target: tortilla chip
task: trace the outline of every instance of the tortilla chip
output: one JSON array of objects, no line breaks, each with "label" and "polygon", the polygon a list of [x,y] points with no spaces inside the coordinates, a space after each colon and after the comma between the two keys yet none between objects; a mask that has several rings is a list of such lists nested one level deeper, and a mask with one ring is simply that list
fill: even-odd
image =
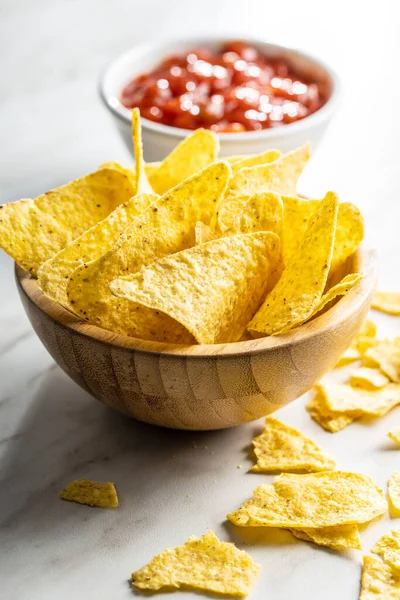
[{"label": "tortilla chip", "polygon": [[400,383],[400,337],[397,337],[391,340],[382,340],[366,350],[363,357],[363,363],[367,366],[379,367],[383,373],[389,377],[392,382]]},{"label": "tortilla chip", "polygon": [[207,344],[234,342],[240,339],[248,323],[263,299],[268,282],[268,277],[279,257],[279,239],[275,234],[267,232],[259,232],[252,234],[245,234],[218,239],[160,259],[135,274],[113,281],[110,286],[111,292],[117,296],[153,310],[162,312],[182,324],[194,337],[198,343]]},{"label": "tortilla chip", "polygon": [[339,360],[335,367],[335,368],[343,366],[360,359],[367,349],[375,345],[376,341],[375,341],[377,329],[375,323],[367,319],[363,323],[358,333],[352,343]]},{"label": "tortilla chip", "polygon": [[400,516],[400,472],[394,472],[390,478],[388,484],[388,496],[389,500],[390,512],[393,517],[397,517]]},{"label": "tortilla chip", "polygon": [[340,358],[336,364],[334,368],[338,368],[349,364],[361,358],[361,356],[358,350],[358,349],[351,345],[344,353]]},{"label": "tortilla chip", "polygon": [[228,515],[228,519],[236,525],[244,527],[253,526],[260,526],[302,529],[328,527],[368,522],[384,513],[388,507],[382,492],[368,476],[356,473],[330,471],[326,472],[300,475],[294,474],[282,474],[275,478],[272,485],[261,485],[253,492],[253,498],[244,503],[239,510]]},{"label": "tortilla chip", "polygon": [[282,156],[273,162],[269,163],[241,168],[234,176],[230,182],[228,195],[250,196],[255,193],[266,192],[275,192],[279,194],[283,194],[292,195],[296,193],[297,182],[304,168],[310,157],[310,146],[307,144]]},{"label": "tortilla chip", "polygon": [[384,563],[387,564],[396,575],[400,575],[400,531],[399,529],[393,530],[388,534],[383,535],[375,544],[371,550],[372,553],[379,555],[383,558]]},{"label": "tortilla chip", "polygon": [[354,387],[347,384],[329,383],[319,383],[316,387],[320,393],[324,396],[326,404],[329,410],[342,413],[357,418],[363,416],[376,417],[385,415],[394,407],[400,403],[400,385],[396,384],[388,384],[383,389],[367,390]]},{"label": "tortilla chip", "polygon": [[232,165],[232,171],[234,175],[241,169],[245,167],[249,167],[268,164],[276,160],[282,156],[282,153],[278,150],[270,149],[260,154],[247,156],[235,161]]},{"label": "tortilla chip", "polygon": [[327,405],[325,396],[316,389],[316,392],[306,407],[312,418],[322,427],[326,430],[332,433],[335,433],[343,429],[353,422],[355,418],[344,413],[330,410]]},{"label": "tortilla chip", "polygon": [[[307,228],[308,222],[318,208],[321,202],[320,200],[310,200],[302,198],[289,196],[282,196],[284,208],[283,229],[283,259],[285,264],[287,264],[298,248]],[[333,270],[347,259],[358,247],[364,236],[364,227],[362,215],[359,210],[354,204],[348,203],[340,203],[339,206],[334,248],[332,259],[331,270]]]},{"label": "tortilla chip", "polygon": [[109,508],[117,507],[119,505],[117,493],[114,484],[110,482],[104,483],[100,483],[84,479],[76,480],[67,485],[60,493],[59,496],[62,499],[87,505],[92,507]]},{"label": "tortilla chip", "polygon": [[399,444],[400,444],[400,427],[396,427],[394,428],[388,432],[387,436],[394,441]]},{"label": "tortilla chip", "polygon": [[168,155],[155,172],[149,175],[150,184],[155,192],[161,195],[185,180],[213,163],[217,158],[219,150],[219,144],[217,136],[211,130],[198,129],[186,138]]},{"label": "tortilla chip", "polygon": [[201,590],[226,595],[243,597],[247,595],[254,584],[260,568],[245,551],[239,550],[233,543],[221,542],[213,532],[209,531],[200,538],[192,537],[182,546],[167,549],[155,557],[144,567],[134,572],[131,577],[132,585],[143,590],[159,591],[166,588],[177,589]]},{"label": "tortilla chip", "polygon": [[374,368],[365,367],[361,367],[352,372],[350,382],[351,386],[360,388],[366,390],[374,390],[382,388],[388,384],[390,380],[378,369]]},{"label": "tortilla chip", "polygon": [[400,579],[393,571],[378,558],[367,555],[363,557],[363,566],[360,595],[358,600],[400,600]]},{"label": "tortilla chip", "polygon": [[[248,199],[244,204],[241,211],[234,220],[231,228],[225,233],[228,235],[239,233],[252,233],[260,231],[272,231],[281,237],[282,231],[282,227],[283,205],[280,196],[274,193],[264,192],[265,193],[255,194]],[[220,214],[224,211],[222,207]]]},{"label": "tortilla chip", "polygon": [[77,267],[100,257],[112,248],[120,236],[134,220],[138,216],[149,206],[157,202],[158,196],[147,194],[141,194],[133,197],[125,203],[119,206],[104,219],[85,232],[43,264],[38,271],[38,284],[42,291],[63,306],[71,310],[67,294],[67,288],[70,276]]},{"label": "tortilla chip", "polygon": [[335,462],[331,456],[323,451],[314,441],[295,429],[282,423],[269,415],[265,422],[265,428],[262,434],[253,440],[254,452],[257,458],[257,464],[252,467],[250,471],[257,472],[286,471],[290,472],[309,471],[327,471],[335,469]]},{"label": "tortilla chip", "polygon": [[352,548],[357,549],[361,549],[361,539],[357,525],[343,525],[316,529],[306,529],[302,530],[290,528],[291,533],[296,537],[305,541],[312,542],[318,545],[325,546],[337,551],[341,551]]},{"label": "tortilla chip", "polygon": [[145,166],[143,158],[143,150],[140,117],[140,112],[138,108],[134,108],[132,111],[132,137],[135,159],[136,194],[142,193],[149,194],[153,194],[154,192],[150,184],[145,171]]},{"label": "tortilla chip", "polygon": [[372,308],[390,315],[396,316],[400,316],[400,292],[385,292],[377,291],[374,296],[372,304]]},{"label": "tortilla chip", "polygon": [[362,273],[353,273],[346,276],[337,284],[332,287],[323,295],[313,313],[315,315],[321,311],[325,306],[339,296],[344,296],[354,287],[361,281],[362,277]]},{"label": "tortilla chip", "polygon": [[214,213],[217,202],[225,190],[230,174],[230,168],[225,162],[218,162],[188,179],[158,200],[157,205],[146,209],[120,237],[111,250],[94,261],[82,265],[73,272],[68,285],[68,297],[75,313],[91,323],[112,331],[144,339],[189,344],[194,342],[193,338],[185,328],[168,317],[139,305],[135,305],[130,301],[113,296],[109,288],[110,282],[122,275],[137,272],[142,267],[166,255],[181,251],[195,245],[195,225],[200,220],[208,225]]},{"label": "tortilla chip", "polygon": [[217,239],[218,235],[216,233],[213,228],[200,221],[195,224],[195,241],[196,245],[202,244]]},{"label": "tortilla chip", "polygon": [[250,323],[247,329],[253,336],[282,334],[303,323],[312,316],[321,299],[327,279],[332,255],[338,208],[338,200],[336,194],[328,193],[308,227],[298,252],[292,257],[273,290],[267,296],[262,306]]},{"label": "tortilla chip", "polygon": [[22,200],[0,206],[0,246],[23,268],[36,276],[37,271],[42,264],[88,229],[103,219],[119,205],[129,199],[135,191],[132,181],[126,174],[114,169],[103,169],[48,192],[34,199]]}]

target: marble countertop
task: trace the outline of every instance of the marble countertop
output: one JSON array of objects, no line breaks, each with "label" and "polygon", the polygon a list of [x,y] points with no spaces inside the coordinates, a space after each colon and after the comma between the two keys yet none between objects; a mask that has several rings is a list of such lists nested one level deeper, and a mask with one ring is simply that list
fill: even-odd
[{"label": "marble countertop", "polygon": [[[262,573],[250,597],[254,600],[306,600],[357,600],[362,556],[358,551],[340,555],[294,539],[288,534],[269,531],[250,540],[237,537],[224,522],[224,515],[248,497],[255,486],[271,478],[246,472],[251,464],[246,450],[254,434],[260,430],[261,422],[222,432],[200,433],[167,431],[131,421],[102,406],[74,384],[54,363],[32,331],[15,291],[12,262],[1,254],[0,375],[0,596],[6,600],[111,600],[126,600],[133,595],[128,583],[129,574],[167,546],[176,545],[211,528],[225,540],[233,539],[262,565]],[[395,80],[400,44],[391,1],[355,3],[285,2],[284,9],[275,3],[254,0],[245,11],[237,0],[165,1],[48,0],[3,0],[0,7],[0,44],[2,91],[0,101],[0,202],[33,196],[89,171],[105,160],[130,160],[113,124],[97,97],[97,73],[109,59],[136,42],[153,36],[218,31],[247,34],[287,42],[320,55],[337,69],[343,81],[342,105],[301,183],[305,193],[318,196],[333,187],[343,200],[354,200],[365,212],[369,244],[378,248],[381,261],[381,286],[400,289],[399,183],[400,146],[399,83]],[[278,412],[278,417],[307,433],[335,456],[340,468],[368,473],[385,489],[389,475],[400,466],[400,453],[392,450],[385,433],[400,422],[400,408],[370,426],[355,423],[335,436],[325,432],[307,416],[304,397]],[[97,510],[58,500],[57,493],[69,480],[82,477],[116,482],[122,504],[118,510]],[[365,552],[379,535],[400,523],[387,517],[371,525],[362,535]],[[400,333],[400,319],[376,316],[383,335]],[[195,598],[194,594],[181,592],[179,599]]]}]

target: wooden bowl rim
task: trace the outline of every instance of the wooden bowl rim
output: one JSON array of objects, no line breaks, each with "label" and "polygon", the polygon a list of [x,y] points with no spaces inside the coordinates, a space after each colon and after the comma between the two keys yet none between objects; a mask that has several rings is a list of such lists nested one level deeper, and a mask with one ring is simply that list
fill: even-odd
[{"label": "wooden bowl rim", "polygon": [[251,340],[232,343],[195,345],[189,346],[149,341],[115,333],[87,323],[55,302],[40,290],[35,279],[27,272],[16,264],[15,272],[17,285],[25,296],[35,305],[53,320],[76,333],[116,347],[136,350],[144,353],[161,354],[168,356],[179,356],[190,358],[221,356],[238,356],[258,353],[271,349],[275,349],[300,342],[322,333],[326,333],[340,325],[353,314],[359,310],[366,299],[371,298],[375,288],[377,279],[376,252],[361,245],[348,262],[349,267],[348,272],[362,272],[364,276],[361,281],[344,296],[340,298],[329,310],[312,320],[298,327],[283,335],[264,337]]}]

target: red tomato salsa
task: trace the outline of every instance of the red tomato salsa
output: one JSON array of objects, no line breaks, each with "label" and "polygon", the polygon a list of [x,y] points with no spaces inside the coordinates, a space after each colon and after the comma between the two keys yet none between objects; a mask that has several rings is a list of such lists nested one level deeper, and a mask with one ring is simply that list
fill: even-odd
[{"label": "red tomato salsa", "polygon": [[317,111],[326,101],[317,82],[307,81],[297,76],[283,58],[266,58],[254,47],[242,41],[231,41],[222,45],[219,51],[213,52],[204,48],[195,48],[185,53],[168,56],[151,71],[135,77],[121,92],[121,103],[128,108],[138,107],[143,117],[170,126],[192,130],[201,127],[208,128],[218,132],[241,132],[272,128],[297,121]]}]

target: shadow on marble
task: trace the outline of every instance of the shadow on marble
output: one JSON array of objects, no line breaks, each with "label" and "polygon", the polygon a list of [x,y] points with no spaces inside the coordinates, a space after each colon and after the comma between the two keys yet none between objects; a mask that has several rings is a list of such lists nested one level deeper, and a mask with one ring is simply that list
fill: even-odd
[{"label": "shadow on marble", "polygon": [[[64,503],[58,499],[58,492],[73,479],[86,478],[101,481],[115,481],[122,505],[129,504],[130,509],[143,508],[154,489],[151,479],[158,478],[163,489],[177,487],[183,480],[189,489],[194,479],[206,473],[210,478],[222,470],[224,463],[219,457],[226,448],[235,444],[235,429],[210,432],[193,432],[170,430],[148,425],[120,415],[101,404],[80,388],[55,365],[44,375],[39,388],[32,400],[3,458],[0,484],[2,491],[0,499],[0,525],[3,529],[34,519],[36,528],[43,530],[51,529],[54,519],[48,519],[55,501],[55,513],[59,512],[59,505]],[[77,504],[72,508],[64,508],[63,519],[75,514]]]}]

